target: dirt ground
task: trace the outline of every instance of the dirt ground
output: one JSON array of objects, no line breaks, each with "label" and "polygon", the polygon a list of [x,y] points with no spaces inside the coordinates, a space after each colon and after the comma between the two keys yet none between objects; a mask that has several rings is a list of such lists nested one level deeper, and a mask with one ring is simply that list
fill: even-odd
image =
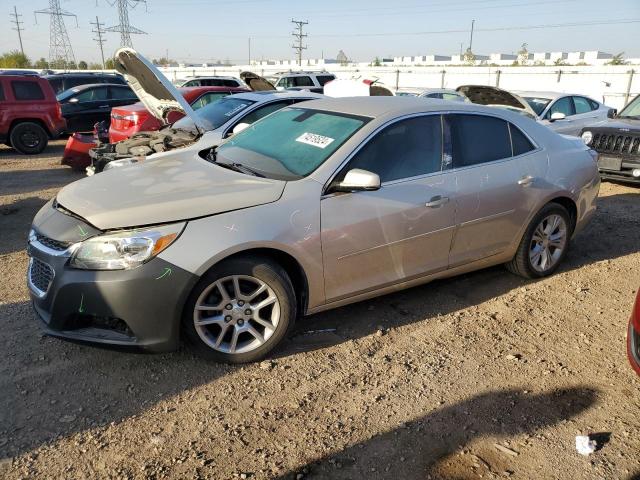
[{"label": "dirt ground", "polygon": [[[239,367],[208,363],[195,357],[186,349],[170,354],[140,354],[71,343],[44,336],[29,304],[25,278],[26,265],[25,240],[33,214],[62,186],[82,176],[58,165],[63,143],[55,142],[39,157],[24,157],[0,146],[0,353],[0,477],[10,479],[64,478],[68,479],[129,478],[430,479],[514,478],[521,479],[640,479],[640,380],[629,367],[625,353],[626,326],[635,292],[640,284],[640,188],[602,183],[598,213],[590,227],[575,239],[566,261],[556,276],[540,281],[525,281],[498,267],[442,281],[302,319],[294,336],[271,361]],[[575,444],[576,434],[598,434],[600,450],[588,457],[577,454]]]}]

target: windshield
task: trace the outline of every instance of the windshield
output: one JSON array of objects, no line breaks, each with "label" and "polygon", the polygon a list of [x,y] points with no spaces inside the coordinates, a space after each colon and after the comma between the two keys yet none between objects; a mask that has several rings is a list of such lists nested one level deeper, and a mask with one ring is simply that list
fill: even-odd
[{"label": "windshield", "polygon": [[[198,109],[196,113],[204,125],[207,131],[215,130],[224,124],[254,103],[254,101],[236,98],[230,96],[215,101],[203,107]],[[173,128],[195,131],[196,128],[192,119],[188,117],[184,117],[173,124]]]},{"label": "windshield", "polygon": [[217,149],[217,161],[221,163],[236,163],[250,168],[268,177],[286,180],[293,180],[301,178],[311,173],[326,160],[348,139],[370,119],[331,112],[316,111],[299,108],[286,108],[272,114],[235,135]]},{"label": "windshield", "polygon": [[638,96],[622,110],[618,116],[623,118],[628,117],[635,118],[640,117],[640,96]]},{"label": "windshield", "polygon": [[539,116],[541,115],[551,100],[547,98],[531,97],[524,97],[524,99],[535,112]]}]

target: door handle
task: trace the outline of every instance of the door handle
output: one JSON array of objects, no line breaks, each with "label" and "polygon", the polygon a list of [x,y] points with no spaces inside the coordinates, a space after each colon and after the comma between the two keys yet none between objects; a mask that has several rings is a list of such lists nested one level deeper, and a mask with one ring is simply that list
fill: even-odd
[{"label": "door handle", "polygon": [[534,180],[534,177],[529,175],[522,177],[517,183],[522,186],[528,186],[532,184]]},{"label": "door handle", "polygon": [[110,108],[110,105],[101,105],[97,108]]},{"label": "door handle", "polygon": [[433,208],[437,208],[449,202],[449,197],[445,197],[439,195],[432,197],[425,205],[426,207]]}]

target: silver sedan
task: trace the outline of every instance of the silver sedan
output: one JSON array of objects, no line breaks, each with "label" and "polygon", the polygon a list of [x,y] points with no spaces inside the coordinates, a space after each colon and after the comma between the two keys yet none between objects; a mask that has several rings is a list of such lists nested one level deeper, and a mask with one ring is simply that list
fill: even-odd
[{"label": "silver sedan", "polygon": [[67,186],[35,217],[29,241],[30,266],[28,280],[35,309],[49,334],[93,342],[136,345],[153,350],[175,349],[181,333],[204,357],[227,362],[255,361],[271,352],[291,330],[296,318],[434,280],[499,264],[528,279],[551,275],[565,258],[573,236],[584,227],[595,212],[599,178],[595,154],[580,140],[563,137],[530,119],[513,112],[466,103],[392,97],[359,97],[315,100],[281,109],[239,132],[215,149],[178,149],[158,158],[82,180]]}]

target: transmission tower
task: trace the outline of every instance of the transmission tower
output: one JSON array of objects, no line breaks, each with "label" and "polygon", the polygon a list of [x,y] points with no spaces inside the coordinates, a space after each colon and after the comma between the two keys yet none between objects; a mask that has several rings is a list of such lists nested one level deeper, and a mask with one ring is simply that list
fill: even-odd
[{"label": "transmission tower", "polygon": [[295,31],[291,34],[297,39],[297,44],[292,45],[292,48],[297,52],[298,62],[299,66],[302,67],[302,52],[308,48],[308,46],[303,46],[303,39],[309,35],[303,34],[303,26],[308,25],[308,21],[293,20],[290,22],[296,25],[297,31]]},{"label": "transmission tower", "polygon": [[133,46],[130,34],[147,34],[143,31],[130,25],[128,12],[129,8],[135,8],[139,3],[144,3],[146,7],[146,0],[115,0],[115,3],[108,2],[113,6],[117,5],[119,17],[119,24],[115,26],[106,28],[105,31],[110,32],[119,32],[121,36],[120,45],[122,47],[133,47]]},{"label": "transmission tower", "polygon": [[24,57],[24,52],[22,40],[21,36],[21,32],[23,29],[21,25],[25,22],[20,21],[20,17],[23,15],[17,13],[17,9],[15,5],[14,7],[14,12],[10,14],[10,18],[11,16],[12,18],[11,22],[16,26],[13,29],[17,31],[19,39],[21,53]]},{"label": "transmission tower", "polygon": [[34,14],[37,22],[37,14],[44,14],[50,16],[50,42],[49,63],[52,68],[66,68],[71,64],[75,64],[75,57],[69,39],[64,21],[64,16],[71,16],[75,17],[77,25],[77,16],[60,8],[60,0],[49,0],[49,8],[35,11]]},{"label": "transmission tower", "polygon": [[103,45],[105,41],[102,36],[105,31],[103,27],[104,25],[99,22],[98,16],[96,16],[96,20],[94,24],[94,22],[90,22],[90,24],[95,26],[95,29],[91,31],[97,35],[93,40],[97,42],[99,46],[101,54],[102,64],[102,68],[105,69],[105,61],[104,56]]}]

